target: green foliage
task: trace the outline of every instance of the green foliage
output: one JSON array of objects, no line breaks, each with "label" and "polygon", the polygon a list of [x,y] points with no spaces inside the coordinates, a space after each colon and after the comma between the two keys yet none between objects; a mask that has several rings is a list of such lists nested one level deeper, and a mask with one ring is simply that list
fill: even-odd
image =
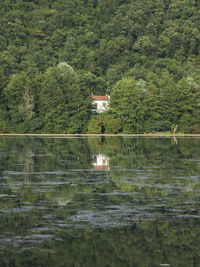
[{"label": "green foliage", "polygon": [[[136,132],[163,131],[171,129],[173,124],[179,124],[179,131],[190,131],[191,127],[200,123],[199,104],[199,89],[188,92],[186,78],[191,76],[195,84],[200,85],[199,53],[200,49],[200,30],[199,23],[200,17],[198,1],[186,1],[142,0],[108,1],[85,0],[67,1],[55,0],[13,1],[5,0],[0,2],[0,89],[1,99],[0,108],[13,131],[17,131],[20,124],[25,122],[19,112],[25,104],[22,99],[24,94],[23,75],[27,75],[28,90],[34,102],[34,116],[30,119],[28,128],[40,131],[66,131],[73,132],[86,131],[89,115],[84,106],[81,115],[74,117],[78,107],[71,107],[73,111],[64,115],[64,78],[52,78],[47,81],[47,72],[62,62],[69,62],[65,67],[71,77],[71,92],[79,91],[82,96],[77,106],[84,105],[84,98],[88,102],[87,95],[92,92],[97,95],[103,95],[108,92],[114,91],[119,81],[126,79],[134,79],[137,84],[140,80],[146,82],[136,86],[140,91],[132,106],[128,101],[123,113],[119,110],[112,113],[122,121],[122,131],[128,133]],[[46,107],[44,91],[51,91],[50,87],[57,88],[53,110],[48,112],[42,109],[42,101]],[[14,88],[14,79],[18,88],[21,82],[21,95],[7,88]],[[73,77],[72,70],[76,70],[78,81]],[[47,100],[50,96],[49,107],[52,102],[51,93],[47,93]],[[142,108],[139,98],[142,90]],[[129,101],[134,97],[131,92]],[[38,125],[35,129],[31,124]],[[124,95],[129,94],[128,90]],[[74,98],[79,94],[75,93]],[[38,123],[34,123],[35,118]]]},{"label": "green foliage", "polygon": [[23,96],[22,103],[19,107],[19,111],[21,116],[22,116],[23,121],[29,121],[34,115],[33,108],[34,110],[34,98],[31,96],[27,87],[25,87],[25,92]]},{"label": "green foliage", "polygon": [[191,78],[186,79],[186,78],[181,79],[177,84],[172,76],[167,72],[163,72],[159,77],[153,73],[147,77],[147,95],[144,101],[144,105],[146,110],[145,121],[145,127],[146,131],[150,132],[155,131],[169,131],[173,129],[178,124],[178,131],[183,132],[189,129],[192,124],[198,123],[199,119],[198,102],[199,104],[199,85]]},{"label": "green foliage", "polygon": [[78,75],[74,71],[72,67],[64,62],[59,64],[55,67],[48,69],[44,75],[41,87],[40,98],[40,108],[39,106],[40,117],[42,118],[43,126],[42,131],[47,133],[51,132],[58,133],[72,133],[81,132],[83,129],[90,112],[90,94],[86,92],[86,88],[82,87]]},{"label": "green foliage", "polygon": [[194,124],[197,119],[194,115],[195,111],[195,110],[197,107],[195,103],[195,93],[192,87],[187,79],[183,78],[177,83],[176,90],[177,95],[176,100],[177,100],[176,104],[178,112],[179,112],[178,116],[178,120],[180,124],[180,130],[184,131],[193,124]]},{"label": "green foliage", "polygon": [[133,133],[140,132],[142,129],[144,114],[144,110],[142,104],[142,98],[143,96],[141,90],[139,89],[135,80],[130,78],[124,78],[116,84],[111,93],[110,104],[110,111],[117,117],[119,117],[122,122],[122,131],[125,133]]},{"label": "green foliage", "polygon": [[120,132],[121,132],[122,128],[122,125],[121,120],[118,116],[117,118],[116,115],[108,113],[109,114],[104,113],[106,114],[103,114],[105,133],[109,134],[112,133],[116,134]]},{"label": "green foliage", "polygon": [[94,115],[92,116],[89,122],[88,129],[88,133],[95,134],[103,134],[101,133],[110,134],[116,134],[120,132],[122,128],[121,122],[120,118],[118,118],[113,114],[112,114],[109,112],[103,112],[105,113]]},{"label": "green foliage", "polygon": [[9,129],[6,122],[4,120],[3,121],[1,117],[0,122],[0,133],[8,133],[9,131]]},{"label": "green foliage", "polygon": [[144,105],[146,109],[145,112],[145,127],[147,132],[156,131],[167,131],[171,128],[171,124],[176,124],[177,120],[177,116],[175,108],[176,101],[175,96],[175,88],[176,84],[172,76],[167,72],[163,72],[159,77],[153,73],[148,75],[147,80],[147,93],[146,98],[144,101]]},{"label": "green foliage", "polygon": [[91,117],[90,121],[89,122],[88,129],[88,133],[93,134],[99,134],[103,133],[104,129],[103,131],[103,121],[101,117],[102,116],[97,116],[99,115]]},{"label": "green foliage", "polygon": [[29,114],[32,114],[33,105],[32,103],[29,107],[29,103],[26,101],[29,101],[26,95],[29,96],[28,90],[29,84],[30,86],[30,81],[28,77],[25,73],[21,73],[19,74],[15,74],[12,76],[10,81],[5,89],[4,88],[3,95],[5,103],[5,107],[7,111],[7,120],[8,122],[11,126],[11,128],[16,129],[20,128],[20,124],[24,121],[32,117],[33,116]]}]

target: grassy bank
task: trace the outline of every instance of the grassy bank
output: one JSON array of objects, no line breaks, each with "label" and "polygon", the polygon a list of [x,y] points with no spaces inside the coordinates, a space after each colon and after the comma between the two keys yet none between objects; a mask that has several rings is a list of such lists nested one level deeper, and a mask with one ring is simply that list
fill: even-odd
[{"label": "grassy bank", "polygon": [[34,134],[28,133],[28,134],[8,133],[3,134],[5,133],[0,134],[0,136],[24,136],[43,137],[80,137],[78,136],[87,137],[96,137],[100,136],[115,137],[125,137],[123,136],[132,137],[200,137],[200,134],[185,134],[179,133],[175,134],[169,133],[162,132],[164,133],[157,133],[139,134],[52,134]]}]

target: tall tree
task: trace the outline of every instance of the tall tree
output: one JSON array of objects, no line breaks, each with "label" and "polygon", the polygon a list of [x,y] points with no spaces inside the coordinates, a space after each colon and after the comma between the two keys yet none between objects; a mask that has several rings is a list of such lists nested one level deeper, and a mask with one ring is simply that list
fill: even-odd
[{"label": "tall tree", "polygon": [[176,106],[178,113],[178,117],[179,129],[184,132],[193,124],[195,123],[196,117],[195,119],[196,109],[198,108],[196,100],[197,95],[194,89],[194,82],[193,85],[189,79],[183,78],[177,83],[176,90]]},{"label": "tall tree", "polygon": [[176,84],[172,76],[166,71],[158,77],[156,74],[152,73],[147,77],[147,96],[144,102],[146,112],[145,123],[145,127],[147,131],[167,131],[172,129],[177,122],[177,118],[178,116],[176,106],[176,99],[175,88]]},{"label": "tall tree", "polygon": [[22,72],[23,73],[13,75],[10,81],[7,86],[2,93],[1,105],[4,119],[6,122],[10,131],[17,132],[31,132],[35,131],[39,129],[41,125],[40,120],[35,112],[35,105],[34,94],[30,79],[27,74]]},{"label": "tall tree", "polygon": [[90,103],[91,101],[89,91],[88,94],[86,88],[82,87],[81,86],[80,78],[73,69],[72,67],[65,62],[63,62],[54,67],[49,68],[44,75],[44,79],[42,83],[40,98],[40,115],[42,119],[43,125],[42,132],[69,133],[74,133],[82,131],[90,113]]},{"label": "tall tree", "polygon": [[124,78],[115,85],[111,93],[110,102],[110,109],[112,113],[116,114],[116,116],[120,118],[122,123],[122,129],[124,133],[134,133],[143,131],[143,127],[144,111],[142,101],[143,97],[142,93],[139,88],[138,89],[137,83],[134,79],[130,78]]}]

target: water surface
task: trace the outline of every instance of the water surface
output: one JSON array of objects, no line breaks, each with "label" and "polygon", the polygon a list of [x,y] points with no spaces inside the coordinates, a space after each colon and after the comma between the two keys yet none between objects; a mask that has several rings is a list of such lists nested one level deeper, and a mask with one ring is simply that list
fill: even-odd
[{"label": "water surface", "polygon": [[25,137],[0,137],[0,266],[200,266],[200,147],[200,138],[176,138],[106,137],[47,138]]}]

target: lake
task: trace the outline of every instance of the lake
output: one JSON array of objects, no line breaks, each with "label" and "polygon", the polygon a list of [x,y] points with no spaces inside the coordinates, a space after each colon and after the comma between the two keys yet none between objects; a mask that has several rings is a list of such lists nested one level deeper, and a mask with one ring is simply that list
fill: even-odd
[{"label": "lake", "polygon": [[0,266],[92,266],[154,266],[200,266],[200,138],[188,138],[118,137],[70,137],[64,138],[42,137],[0,137]]}]

